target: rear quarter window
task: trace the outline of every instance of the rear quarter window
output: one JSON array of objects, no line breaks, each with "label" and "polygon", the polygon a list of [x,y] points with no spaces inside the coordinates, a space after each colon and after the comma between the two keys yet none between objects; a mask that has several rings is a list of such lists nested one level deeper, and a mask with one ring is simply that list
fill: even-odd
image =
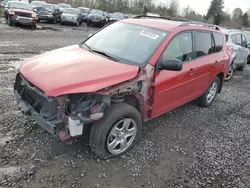
[{"label": "rear quarter window", "polygon": [[223,46],[223,34],[218,33],[214,32],[213,35],[214,35],[215,47],[215,51],[218,52],[222,50]]},{"label": "rear quarter window", "polygon": [[214,52],[214,47],[212,41],[211,33],[209,32],[195,32],[195,47],[196,55],[197,59],[199,57],[205,56]]}]

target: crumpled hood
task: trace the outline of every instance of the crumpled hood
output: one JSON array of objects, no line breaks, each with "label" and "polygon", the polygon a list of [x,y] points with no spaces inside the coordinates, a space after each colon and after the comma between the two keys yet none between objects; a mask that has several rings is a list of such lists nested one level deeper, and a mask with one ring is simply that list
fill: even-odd
[{"label": "crumpled hood", "polygon": [[95,54],[81,48],[77,45],[67,47],[42,54],[26,60],[19,68],[19,72],[29,81],[44,92],[48,96],[58,96],[64,94],[77,93],[90,92],[94,92],[99,90],[131,79],[137,76],[139,68],[140,67],[123,64],[110,60],[105,57]]}]

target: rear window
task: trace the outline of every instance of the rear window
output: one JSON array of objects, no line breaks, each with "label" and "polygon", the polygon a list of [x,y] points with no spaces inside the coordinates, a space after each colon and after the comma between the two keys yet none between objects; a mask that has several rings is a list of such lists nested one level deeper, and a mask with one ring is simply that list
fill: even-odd
[{"label": "rear window", "polygon": [[216,52],[218,52],[222,50],[223,46],[223,35],[219,33],[214,33],[216,32],[213,33],[214,37],[215,45]]},{"label": "rear window", "polygon": [[211,34],[212,33],[206,32],[196,32],[195,35],[195,45],[196,57],[200,57],[213,53],[214,50],[213,49]]}]

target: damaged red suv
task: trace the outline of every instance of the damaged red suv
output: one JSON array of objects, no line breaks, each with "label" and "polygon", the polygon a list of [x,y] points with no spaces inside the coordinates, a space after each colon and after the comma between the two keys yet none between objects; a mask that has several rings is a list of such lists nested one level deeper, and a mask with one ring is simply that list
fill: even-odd
[{"label": "damaged red suv", "polygon": [[28,59],[20,66],[13,89],[18,102],[18,107],[24,114],[29,115],[43,128],[54,135],[58,135],[63,140],[89,133],[90,145],[93,152],[102,159],[120,155],[131,149],[140,138],[143,122],[149,120],[196,99],[201,106],[209,106],[221,90],[224,79],[227,74],[229,57],[226,51],[225,36],[217,29],[201,23],[172,21],[161,17],[157,18],[146,16],[138,16],[133,18],[120,21],[103,28],[80,44],[59,49]]}]

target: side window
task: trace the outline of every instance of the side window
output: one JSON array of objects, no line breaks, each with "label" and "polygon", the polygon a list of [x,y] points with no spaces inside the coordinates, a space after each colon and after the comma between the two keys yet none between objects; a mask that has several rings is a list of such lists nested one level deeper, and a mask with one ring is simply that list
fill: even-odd
[{"label": "side window", "polygon": [[242,35],[242,41],[241,46],[246,47],[247,47],[247,41],[244,35]]},{"label": "side window", "polygon": [[241,34],[236,34],[235,36],[236,38],[235,43],[236,45],[240,45],[241,47]]},{"label": "side window", "polygon": [[184,32],[186,33],[182,33],[176,36],[172,39],[163,53],[162,56],[163,59],[173,58],[181,60],[183,62],[187,61],[192,59],[192,54],[193,49],[192,40],[192,33],[190,32]]},{"label": "side window", "polygon": [[223,46],[223,35],[219,33],[214,32],[213,34],[215,43],[215,48],[216,52],[218,52],[222,50]]},{"label": "side window", "polygon": [[195,32],[195,45],[196,57],[200,57],[210,54],[214,52],[214,48],[212,44],[213,44],[212,41],[211,33],[209,32]]}]

